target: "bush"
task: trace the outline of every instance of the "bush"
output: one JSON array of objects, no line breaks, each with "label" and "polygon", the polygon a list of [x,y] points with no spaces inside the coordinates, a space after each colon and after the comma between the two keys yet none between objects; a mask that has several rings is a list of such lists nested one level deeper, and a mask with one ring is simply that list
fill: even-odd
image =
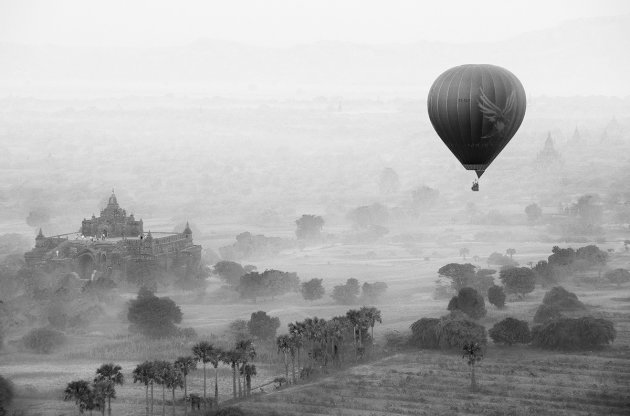
[{"label": "bush", "polygon": [[373,303],[377,303],[381,297],[384,295],[388,287],[386,283],[382,282],[376,282],[371,284],[366,282],[362,286],[362,297],[364,302]]},{"label": "bush", "polygon": [[339,285],[334,287],[331,296],[336,303],[344,305],[351,305],[357,302],[360,289],[359,283],[357,279],[351,278],[347,280],[345,285]]},{"label": "bush", "polygon": [[462,314],[452,313],[439,319],[431,318],[423,318],[415,322],[411,326],[412,334],[411,343],[421,348],[430,349],[461,349],[466,342],[475,342],[485,346],[486,342],[486,331],[483,326],[469,320]]},{"label": "bush", "polygon": [[530,331],[527,322],[508,317],[494,325],[488,332],[490,337],[494,343],[498,344],[500,343],[510,345],[517,343],[528,344],[531,339]]},{"label": "bush", "polygon": [[630,282],[630,273],[627,269],[619,268],[614,270],[609,271],[603,276],[613,283],[614,283],[619,287],[624,283]]},{"label": "bush", "polygon": [[533,319],[534,323],[543,323],[548,321],[557,319],[562,317],[560,310],[556,306],[552,305],[548,305],[542,304],[538,308]]},{"label": "bush", "polygon": [[310,301],[316,300],[322,298],[325,293],[325,290],[322,284],[323,279],[314,278],[310,280],[301,284],[301,291],[303,299]]},{"label": "bush", "polygon": [[61,332],[46,328],[40,328],[29,331],[22,339],[23,345],[28,349],[38,353],[42,353],[46,354],[51,353],[53,349],[61,345],[65,342],[65,335]]},{"label": "bush", "polygon": [[584,304],[578,300],[577,296],[573,293],[568,291],[560,286],[556,286],[546,293],[543,299],[543,304],[556,307],[558,310],[563,311],[580,310],[585,309]]},{"label": "bush", "polygon": [[560,318],[532,328],[532,342],[535,346],[548,349],[578,350],[598,348],[613,342],[616,336],[616,332],[612,322],[604,319],[589,317],[583,317],[579,318]]},{"label": "bush", "polygon": [[421,348],[428,349],[436,349],[439,345],[437,329],[440,320],[436,318],[423,318],[413,323],[410,328],[412,332],[411,341],[413,344]]},{"label": "bush", "polygon": [[397,351],[401,349],[406,345],[407,345],[409,341],[407,337],[399,332],[393,330],[389,330],[384,334],[385,342],[385,350],[392,350]]},{"label": "bush", "polygon": [[268,315],[263,311],[259,311],[251,314],[250,320],[247,324],[248,332],[257,337],[263,340],[275,339],[277,330],[280,326],[280,321],[278,317],[272,317]]},{"label": "bush", "polygon": [[447,308],[449,311],[460,310],[475,320],[485,316],[487,313],[483,297],[474,288],[466,287],[459,291],[458,295],[452,298]]},{"label": "bush", "polygon": [[11,382],[0,375],[0,415],[5,415],[13,400],[14,396],[14,390],[13,386]]},{"label": "bush", "polygon": [[473,342],[482,345],[486,345],[487,341],[487,336],[485,327],[481,325],[466,319],[455,319],[448,316],[441,319],[437,327],[438,339],[438,344],[440,349],[456,349],[461,350],[464,344],[468,342]]},{"label": "bush", "polygon": [[511,267],[509,268],[505,268],[500,271],[499,277],[508,293],[515,293],[523,295],[532,292],[535,287],[535,283],[536,279],[533,270],[527,267]]},{"label": "bush", "polygon": [[231,286],[236,287],[240,282],[240,278],[247,273],[241,264],[231,261],[220,261],[215,264],[213,268],[213,272],[221,279]]},{"label": "bush", "polygon": [[505,305],[506,294],[501,286],[493,285],[488,289],[487,293],[489,302],[501,310]]},{"label": "bush", "polygon": [[149,337],[156,338],[171,336],[176,335],[178,330],[175,324],[180,323],[182,319],[182,313],[180,308],[176,305],[174,301],[167,297],[158,298],[147,290],[141,290],[136,299],[130,301],[128,311],[127,318],[132,325],[132,329],[136,330]]},{"label": "bush", "polygon": [[502,267],[514,267],[518,266],[518,263],[508,256],[502,254],[500,253],[494,252],[488,257],[487,261],[488,265],[493,264]]}]

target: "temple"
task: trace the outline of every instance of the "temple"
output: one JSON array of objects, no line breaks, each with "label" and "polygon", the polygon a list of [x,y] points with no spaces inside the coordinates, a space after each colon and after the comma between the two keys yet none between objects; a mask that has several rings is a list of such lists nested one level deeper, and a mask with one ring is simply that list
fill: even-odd
[{"label": "temple", "polygon": [[24,255],[28,266],[41,268],[48,271],[61,270],[77,273],[82,279],[93,279],[98,276],[112,276],[117,275],[126,276],[128,270],[138,263],[151,263],[161,270],[177,272],[199,266],[202,247],[194,244],[192,232],[188,223],[182,233],[170,232],[144,232],[142,220],[135,221],[133,215],[127,216],[126,211],[119,206],[115,195],[112,191],[107,207],[102,210],[100,217],[83,221],[79,232],[46,237],[40,229],[35,241],[35,247]]},{"label": "temple", "polygon": [[97,219],[93,214],[91,219],[83,219],[81,228],[81,232],[84,236],[107,237],[137,237],[143,233],[143,223],[141,219],[136,221],[133,214],[127,217],[126,211],[119,206],[113,190],[112,194],[109,198],[107,206],[101,212],[100,216]]}]

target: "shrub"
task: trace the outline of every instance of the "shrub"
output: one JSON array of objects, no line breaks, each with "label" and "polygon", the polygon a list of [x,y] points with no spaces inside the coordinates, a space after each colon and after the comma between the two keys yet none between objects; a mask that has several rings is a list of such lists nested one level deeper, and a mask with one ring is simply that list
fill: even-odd
[{"label": "shrub", "polygon": [[440,349],[460,349],[468,342],[473,342],[484,346],[487,342],[486,327],[466,319],[455,319],[448,316],[441,319],[436,329],[438,334],[438,344]]},{"label": "shrub", "polygon": [[310,301],[315,300],[322,298],[325,293],[325,289],[322,285],[323,279],[314,278],[310,280],[301,284],[301,291],[303,299]]},{"label": "shrub", "polygon": [[488,289],[487,293],[489,302],[494,305],[498,308],[503,308],[505,305],[506,294],[501,286],[493,285]]},{"label": "shrub", "polygon": [[488,332],[490,337],[494,343],[500,343],[510,345],[517,343],[528,344],[531,339],[530,331],[527,322],[508,317],[494,325]]},{"label": "shrub", "polygon": [[389,330],[384,334],[385,342],[385,349],[392,350],[396,351],[402,349],[409,341],[407,337],[399,332],[393,330]]},{"label": "shrub", "polygon": [[240,281],[240,277],[247,273],[241,264],[231,261],[224,260],[216,263],[213,268],[213,272],[221,279],[231,286],[238,286]]},{"label": "shrub", "polygon": [[250,320],[247,324],[248,332],[257,337],[263,340],[275,339],[276,335],[276,332],[280,325],[280,321],[278,317],[272,317],[263,311],[259,311],[251,314]]},{"label": "shrub", "polygon": [[362,286],[362,297],[365,302],[374,303],[378,302],[380,298],[384,295],[388,287],[386,283],[382,282],[375,282],[371,284],[366,282]]},{"label": "shrub", "polygon": [[349,305],[353,304],[357,302],[360,289],[359,283],[357,279],[351,278],[347,280],[345,285],[339,285],[334,287],[331,296],[335,301],[336,303],[344,305]]},{"label": "shrub", "polygon": [[485,306],[484,298],[474,289],[469,287],[465,287],[459,291],[458,295],[452,298],[447,308],[449,311],[460,310],[472,318],[477,319],[485,316],[487,312]]},{"label": "shrub", "polygon": [[430,349],[461,349],[466,342],[475,342],[485,346],[486,342],[486,331],[484,327],[465,318],[464,314],[452,313],[439,319],[431,318],[423,318],[415,322],[411,326],[412,334],[411,343],[421,348]]},{"label": "shrub", "polygon": [[14,397],[14,390],[13,386],[11,382],[0,375],[0,415],[5,415]]},{"label": "shrub", "polygon": [[61,345],[65,342],[65,335],[61,332],[46,328],[40,328],[29,331],[22,339],[22,343],[26,348],[38,353],[42,353],[46,354],[51,353],[54,348]]},{"label": "shrub", "polygon": [[503,282],[505,289],[508,293],[515,293],[523,295],[532,292],[535,287],[535,276],[533,270],[527,267],[512,267],[501,269],[499,277],[502,282]]},{"label": "shrub", "polygon": [[537,309],[535,315],[533,319],[534,323],[543,323],[552,320],[557,319],[562,317],[560,310],[556,306],[552,305],[548,305],[542,304]]},{"label": "shrub", "polygon": [[518,266],[518,263],[508,256],[507,256],[500,253],[494,252],[488,257],[487,261],[488,265],[493,264],[502,267],[514,267]]},{"label": "shrub", "polygon": [[574,350],[598,348],[614,341],[616,333],[612,322],[608,320],[590,317],[583,317],[579,318],[562,318],[550,321],[544,324],[532,327],[532,342],[535,346],[548,349]]},{"label": "shrub", "polygon": [[603,276],[613,283],[614,283],[619,287],[624,283],[630,282],[630,273],[627,269],[619,268],[614,270],[609,271]]},{"label": "shrub", "polygon": [[157,338],[175,335],[178,330],[174,324],[180,323],[182,319],[182,313],[180,308],[176,305],[174,301],[167,297],[158,298],[149,291],[139,291],[138,297],[130,302],[129,305],[127,318],[132,325],[132,329],[140,332],[149,337]]},{"label": "shrub", "polygon": [[410,328],[412,332],[411,341],[413,344],[421,348],[428,349],[434,349],[438,348],[439,344],[437,330],[440,320],[436,318],[423,318],[413,323]]},{"label": "shrub", "polygon": [[584,304],[578,300],[577,296],[573,293],[568,291],[560,286],[556,286],[546,293],[543,299],[543,304],[556,307],[558,310],[563,311],[580,310],[585,308]]}]

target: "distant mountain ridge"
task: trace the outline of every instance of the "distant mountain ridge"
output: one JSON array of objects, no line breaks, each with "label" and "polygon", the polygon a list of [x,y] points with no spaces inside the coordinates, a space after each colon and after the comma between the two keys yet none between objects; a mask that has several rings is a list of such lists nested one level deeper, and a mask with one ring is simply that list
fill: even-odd
[{"label": "distant mountain ridge", "polygon": [[619,17],[594,18],[571,21],[556,27],[520,35],[504,41],[454,44],[424,41],[407,44],[369,45],[329,41],[278,48],[255,46],[226,41],[200,40],[180,47],[76,47],[0,44],[0,94],[17,92],[22,84],[53,84],[72,85],[109,84],[121,86],[138,83],[160,86],[167,85],[174,90],[184,85],[210,86],[231,84],[293,88],[301,85],[354,88],[414,88],[426,92],[437,75],[449,67],[465,63],[491,63],[507,67],[522,80],[528,93],[538,95],[601,95],[630,96],[630,83],[626,77],[630,70],[630,14]]}]

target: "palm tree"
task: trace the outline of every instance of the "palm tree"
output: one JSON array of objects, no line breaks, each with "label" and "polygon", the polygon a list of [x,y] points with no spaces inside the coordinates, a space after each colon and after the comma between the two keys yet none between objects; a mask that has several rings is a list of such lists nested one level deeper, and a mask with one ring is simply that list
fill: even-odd
[{"label": "palm tree", "polygon": [[145,391],[146,399],[146,416],[150,415],[149,414],[149,385],[152,386],[154,377],[152,363],[146,360],[145,362],[137,365],[133,372],[133,382],[136,383],[138,382],[144,384],[146,389]]},{"label": "palm tree", "polygon": [[208,408],[207,407],[207,401],[206,390],[207,392],[206,383],[206,365],[210,360],[210,355],[214,349],[213,345],[205,341],[201,341],[193,346],[192,349],[193,354],[197,361],[201,361],[203,364],[204,386],[204,409]]},{"label": "palm tree", "polygon": [[183,388],[183,380],[182,373],[173,365],[169,364],[165,369],[162,375],[163,381],[163,385],[167,388],[171,390],[172,394],[172,416],[175,416],[175,392],[176,388]]},{"label": "palm tree", "polygon": [[290,336],[290,340],[292,348],[291,350],[291,354],[293,370],[293,382],[296,383],[295,376],[295,359],[297,355],[297,372],[299,375],[300,369],[300,350],[303,344],[302,338],[299,334],[291,333]]},{"label": "palm tree", "polygon": [[346,330],[349,328],[349,323],[347,318],[338,316],[333,318],[329,321],[329,331],[331,342],[331,354],[333,362],[337,361],[337,364],[340,364],[338,346],[343,343]]},{"label": "palm tree", "polygon": [[304,344],[304,323],[296,321],[295,323],[289,323],[288,328],[289,326],[289,332],[293,338],[293,342],[296,348],[297,352],[297,368],[299,373],[301,369],[300,353],[302,348]]},{"label": "palm tree", "polygon": [[[256,357],[256,353],[254,345],[252,340],[248,339],[249,340],[240,340],[236,342],[235,350],[240,353],[239,362],[240,360],[241,366],[240,372],[242,375],[242,369],[248,362]],[[242,396],[241,389],[241,379],[239,375],[239,396]],[[243,388],[245,383],[245,380],[243,380]]]},{"label": "palm tree", "polygon": [[289,335],[284,334],[277,336],[276,341],[278,352],[283,354],[285,370],[285,377],[287,381],[289,379],[288,372],[288,361],[287,357],[289,352],[291,348],[291,339]]},{"label": "palm tree", "polygon": [[353,341],[355,349],[355,361],[359,360],[358,359],[358,355],[357,332],[357,328],[359,324],[361,319],[360,314],[358,310],[350,310],[346,312],[346,317],[353,328]]},{"label": "palm tree", "polygon": [[236,369],[240,360],[240,353],[234,349],[225,352],[222,357],[222,361],[226,364],[231,366],[233,374],[233,398],[235,399],[237,398],[236,381]]},{"label": "palm tree", "polygon": [[83,414],[85,410],[89,408],[92,401],[92,393],[89,382],[85,380],[76,380],[68,383],[64,391],[64,401],[68,401],[73,400],[77,406],[80,414]]},{"label": "palm tree", "polygon": [[516,250],[512,248],[508,248],[506,251],[506,254],[508,254],[512,260],[513,254],[516,254]]},{"label": "palm tree", "polygon": [[209,362],[213,365],[215,372],[215,379],[214,400],[215,405],[218,409],[218,366],[223,359],[224,351],[220,348],[215,347],[211,351],[209,355]]},{"label": "palm tree", "polygon": [[93,403],[92,408],[98,406],[101,411],[101,414],[104,415],[106,406],[106,399],[111,398],[115,398],[115,391],[112,382],[105,380],[95,380],[93,383],[92,395],[93,397]]},{"label": "palm tree", "polygon": [[483,356],[480,345],[477,343],[471,342],[465,344],[463,348],[464,353],[463,358],[467,360],[467,364],[471,367],[471,389],[476,392],[477,386],[475,375],[475,365],[483,359]]},{"label": "palm tree", "polygon": [[459,253],[465,261],[467,255],[469,254],[469,249],[465,247],[461,248],[460,247]]},{"label": "palm tree", "polygon": [[187,376],[191,371],[196,369],[196,358],[191,356],[187,356],[185,357],[178,357],[174,364],[175,368],[181,373],[183,377],[184,399],[184,415],[187,415],[187,402],[186,404],[187,396]]},{"label": "palm tree", "polygon": [[373,330],[376,322],[382,323],[382,318],[381,311],[374,307],[362,307],[360,311],[363,311],[363,315],[366,317],[367,323],[371,328],[371,332],[372,342],[374,339]]},{"label": "palm tree", "polygon": [[108,414],[111,415],[111,399],[115,397],[115,385],[122,385],[124,381],[123,375],[121,371],[122,367],[118,365],[111,363],[101,365],[96,371],[95,382],[99,381],[103,381],[108,383],[112,386],[106,390],[107,395],[108,407]]},{"label": "palm tree", "polygon": [[241,371],[245,378],[246,382],[246,394],[248,397],[251,393],[251,377],[257,375],[256,368],[257,367],[253,364],[246,364],[242,367]]},{"label": "palm tree", "polygon": [[165,416],[165,408],[166,400],[165,398],[166,384],[169,374],[172,370],[172,364],[166,361],[155,361],[153,365],[155,369],[155,379],[156,383],[162,386],[163,393],[162,396],[162,416]]}]

